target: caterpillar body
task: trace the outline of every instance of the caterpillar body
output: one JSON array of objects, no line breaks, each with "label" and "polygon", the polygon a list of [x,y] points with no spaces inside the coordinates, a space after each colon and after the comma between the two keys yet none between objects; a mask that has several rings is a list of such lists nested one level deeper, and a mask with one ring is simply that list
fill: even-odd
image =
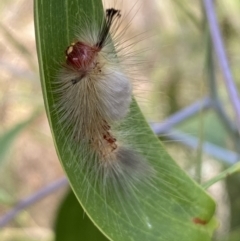
[{"label": "caterpillar body", "polygon": [[[84,169],[88,178],[94,178],[97,185],[103,188],[105,193],[110,185],[116,190],[129,194],[130,190],[139,182],[149,179],[154,173],[153,169],[139,152],[129,145],[125,134],[118,130],[118,126],[128,115],[129,111],[129,107],[132,101],[132,86],[131,82],[124,71],[121,61],[117,55],[121,50],[118,44],[119,37],[116,34],[116,30],[120,27],[121,11],[114,8],[110,8],[106,10],[105,17],[100,26],[87,22],[81,25],[82,31],[76,35],[76,41],[69,46],[65,51],[66,61],[59,74],[56,83],[56,91],[58,95],[58,99],[56,105],[56,112],[64,134],[68,136],[67,140],[73,144],[73,149],[80,157],[79,164],[82,169]],[[117,41],[112,45],[112,39]]]}]

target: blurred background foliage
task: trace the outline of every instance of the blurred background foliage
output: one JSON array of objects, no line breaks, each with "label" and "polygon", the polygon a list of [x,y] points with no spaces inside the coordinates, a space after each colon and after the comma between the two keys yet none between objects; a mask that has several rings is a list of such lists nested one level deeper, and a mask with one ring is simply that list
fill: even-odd
[{"label": "blurred background foliage", "polygon": [[[34,33],[32,0],[1,0],[0,5],[1,20],[0,25],[0,162],[0,218],[20,200],[64,175],[56,155],[44,109],[39,78]],[[213,66],[207,65],[208,47],[208,37],[204,13],[200,0],[193,1],[181,0],[138,0],[137,12],[133,10],[131,14],[135,15],[130,29],[133,36],[139,33],[146,33],[147,37],[138,43],[138,48],[146,50],[141,52],[140,58],[144,60],[146,68],[139,75],[139,81],[135,92],[144,113],[149,122],[162,122],[171,115],[205,96],[209,96],[210,86],[208,75],[209,67],[215,72],[218,91],[221,104],[231,118],[235,117],[227,94],[220,69],[215,60]],[[16,218],[0,231],[0,239],[4,241],[17,240],[15,241],[55,240],[55,230],[59,230],[58,225],[66,225],[74,227],[75,219],[66,220],[61,224],[60,216],[72,205],[66,205],[65,202],[74,202],[74,198],[66,192],[65,187],[18,214]],[[214,237],[215,241],[240,241],[240,176],[236,174],[214,185],[208,190],[218,203],[217,215],[220,225]],[[231,68],[236,84],[240,88],[240,46],[239,42],[240,34],[240,2],[236,0],[216,0],[216,10]],[[193,177],[204,182],[214,176],[227,167],[227,164],[213,158],[198,150],[192,150],[181,144],[181,140],[173,142],[169,140],[167,134],[161,137],[166,148],[177,162]],[[199,138],[202,142],[207,141],[229,150],[236,151],[236,141],[225,127],[219,117],[213,110],[209,110],[198,114],[180,125],[178,129],[186,133]],[[127,1],[123,1],[123,11],[129,11]],[[200,157],[201,172],[196,172],[196,162],[199,166]],[[78,218],[87,218],[82,214],[79,206]],[[61,200],[65,200],[60,207]]]}]

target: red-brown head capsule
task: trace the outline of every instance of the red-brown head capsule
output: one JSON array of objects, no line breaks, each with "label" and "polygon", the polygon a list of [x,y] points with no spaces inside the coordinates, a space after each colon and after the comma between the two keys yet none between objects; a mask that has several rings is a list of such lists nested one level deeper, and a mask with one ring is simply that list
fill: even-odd
[{"label": "red-brown head capsule", "polygon": [[87,71],[92,65],[98,52],[98,50],[96,47],[92,47],[82,42],[77,42],[73,44],[72,44],[67,48],[66,53],[66,64],[78,70]]}]

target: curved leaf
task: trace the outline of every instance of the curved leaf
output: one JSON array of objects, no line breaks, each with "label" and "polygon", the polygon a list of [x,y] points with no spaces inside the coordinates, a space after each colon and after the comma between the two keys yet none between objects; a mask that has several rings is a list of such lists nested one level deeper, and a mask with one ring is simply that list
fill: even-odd
[{"label": "curved leaf", "polygon": [[85,240],[108,241],[108,239],[95,227],[91,221],[84,212],[72,191],[69,191],[60,206],[57,214],[55,226],[55,241],[68,241]]},{"label": "curved leaf", "polygon": [[[118,202],[118,196],[107,201],[95,186],[94,182],[86,176],[85,172],[71,163],[80,161],[78,156],[73,157],[70,144],[60,135],[61,131],[53,114],[53,105],[55,96],[51,84],[58,72],[58,62],[64,62],[64,51],[74,39],[74,28],[75,20],[85,16],[91,17],[104,15],[100,0],[69,0],[35,0],[35,22],[39,64],[46,110],[56,146],[57,153],[75,194],[87,214],[98,228],[110,239],[116,241],[137,241],[144,240],[153,241],[157,240],[168,241],[210,241],[213,230],[211,220],[215,210],[215,204],[203,189],[187,176],[176,164],[163,148],[150,129],[135,102],[131,104],[130,115],[134,118],[128,118],[121,127],[123,131],[135,130],[129,141],[133,146],[137,146],[141,152],[155,168],[157,177],[154,186],[148,185],[138,185],[136,193],[137,206],[131,200]],[[87,191],[81,184],[84,180],[88,180]]]}]

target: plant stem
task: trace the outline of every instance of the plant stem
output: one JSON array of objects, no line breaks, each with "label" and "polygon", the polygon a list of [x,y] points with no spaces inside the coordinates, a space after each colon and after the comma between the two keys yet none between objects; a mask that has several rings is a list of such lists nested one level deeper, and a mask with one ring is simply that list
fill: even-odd
[{"label": "plant stem", "polygon": [[223,74],[226,87],[234,110],[236,115],[236,123],[238,130],[239,133],[240,131],[240,108],[239,97],[238,92],[231,73],[227,58],[224,47],[223,41],[221,36],[214,9],[213,0],[203,0],[205,11],[207,18],[211,36],[214,48]]},{"label": "plant stem", "polygon": [[219,181],[226,178],[226,177],[235,173],[240,172],[240,162],[239,162],[235,164],[219,174],[213,178],[201,185],[205,189],[207,189],[214,184]]},{"label": "plant stem", "polygon": [[68,184],[68,180],[64,177],[59,179],[58,180],[53,182],[41,189],[35,193],[24,199],[17,204],[13,209],[8,212],[2,217],[0,219],[0,227],[4,227],[8,222],[15,218],[16,215],[21,211],[26,208],[42,199],[58,190],[60,188],[67,185]]}]

